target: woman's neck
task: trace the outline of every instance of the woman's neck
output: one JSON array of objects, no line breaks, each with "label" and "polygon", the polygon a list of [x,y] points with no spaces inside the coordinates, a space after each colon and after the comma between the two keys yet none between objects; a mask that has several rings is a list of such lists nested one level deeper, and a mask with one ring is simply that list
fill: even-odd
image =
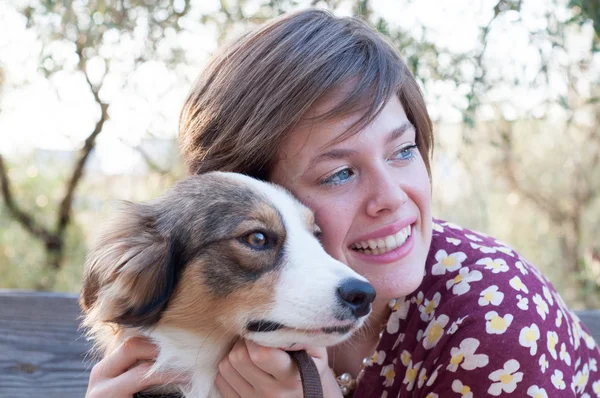
[{"label": "woman's neck", "polygon": [[376,300],[373,304],[373,309],[367,320],[361,329],[357,331],[354,335],[344,342],[328,349],[329,360],[329,364],[333,369],[336,375],[346,373],[350,373],[354,379],[360,371],[364,358],[370,358],[376,349],[379,342],[379,337],[381,332],[384,328],[390,313],[388,305],[388,301],[382,302]]}]

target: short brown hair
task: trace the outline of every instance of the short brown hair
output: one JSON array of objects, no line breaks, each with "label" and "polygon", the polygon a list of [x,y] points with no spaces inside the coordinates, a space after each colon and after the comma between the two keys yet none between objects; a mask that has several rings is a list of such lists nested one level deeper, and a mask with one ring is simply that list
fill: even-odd
[{"label": "short brown hair", "polygon": [[242,37],[216,54],[200,76],[184,104],[180,120],[180,140],[183,157],[191,174],[217,170],[238,172],[262,179],[267,179],[282,142],[314,102],[348,82],[352,82],[352,87],[343,100],[325,114],[317,116],[319,121],[358,110],[365,112],[351,130],[357,131],[376,117],[385,102],[394,94],[398,96],[410,122],[415,126],[417,133],[417,145],[430,172],[429,158],[433,148],[432,125],[420,90],[413,76],[395,48],[383,36],[356,18],[339,18],[324,10],[309,9],[274,19]]}]

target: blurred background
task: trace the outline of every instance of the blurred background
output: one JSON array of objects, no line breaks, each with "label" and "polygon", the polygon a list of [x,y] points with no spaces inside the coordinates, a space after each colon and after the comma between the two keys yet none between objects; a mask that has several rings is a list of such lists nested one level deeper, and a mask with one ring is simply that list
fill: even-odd
[{"label": "blurred background", "polygon": [[0,288],[78,292],[85,252],[118,200],[143,200],[155,197],[185,175],[176,140],[179,111],[194,79],[218,46],[271,17],[308,6],[326,7],[338,15],[354,15],[365,19],[393,40],[423,87],[437,138],[433,167],[434,209],[435,216],[490,234],[508,243],[541,269],[573,308],[600,308],[600,0],[341,0],[319,1],[285,0],[101,0],[25,1],[9,0],[0,3]]}]

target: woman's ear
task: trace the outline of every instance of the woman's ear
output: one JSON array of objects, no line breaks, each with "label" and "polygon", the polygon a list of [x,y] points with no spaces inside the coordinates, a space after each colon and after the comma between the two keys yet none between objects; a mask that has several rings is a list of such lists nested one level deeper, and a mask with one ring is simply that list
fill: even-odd
[{"label": "woman's ear", "polygon": [[159,232],[156,226],[156,208],[149,204],[137,204],[126,202],[120,214],[102,235],[94,247],[90,250],[86,259],[84,276],[80,300],[81,307],[87,314],[85,323],[102,322],[111,322],[131,326],[147,326],[157,322],[175,287],[183,262],[181,255],[185,249],[180,246],[181,237],[173,230],[168,237]]}]

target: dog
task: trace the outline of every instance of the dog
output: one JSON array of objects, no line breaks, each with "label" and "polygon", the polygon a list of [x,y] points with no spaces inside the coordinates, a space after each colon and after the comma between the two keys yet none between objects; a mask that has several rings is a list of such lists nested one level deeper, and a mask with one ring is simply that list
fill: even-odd
[{"label": "dog", "polygon": [[131,336],[146,336],[158,346],[159,354],[150,372],[167,371],[191,376],[188,384],[163,386],[153,392],[181,394],[189,398],[221,397],[213,383],[220,363],[240,336],[267,347],[289,348],[297,344],[328,346],[340,343],[362,326],[370,311],[376,293],[367,280],[327,254],[319,242],[320,229],[315,222],[314,214],[283,188],[238,173],[212,172],[185,178],[158,199],[143,203],[125,202],[120,212],[101,235],[87,255],[80,299],[83,315],[82,324],[100,355],[106,355]]}]

